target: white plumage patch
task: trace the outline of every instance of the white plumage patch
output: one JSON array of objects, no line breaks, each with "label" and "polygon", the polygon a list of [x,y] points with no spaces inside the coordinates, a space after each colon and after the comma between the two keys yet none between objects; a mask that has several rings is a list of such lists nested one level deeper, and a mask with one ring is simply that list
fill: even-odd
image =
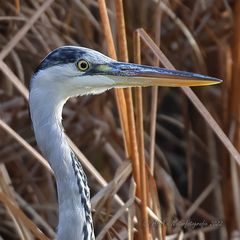
[{"label": "white plumage patch", "polygon": [[73,96],[93,94],[98,94],[110,89],[114,86],[115,82],[110,76],[96,75],[85,75],[76,68],[75,64],[70,63],[58,66],[54,66],[40,71],[33,77],[31,85],[31,90],[47,91],[51,94],[57,95],[63,100]]}]

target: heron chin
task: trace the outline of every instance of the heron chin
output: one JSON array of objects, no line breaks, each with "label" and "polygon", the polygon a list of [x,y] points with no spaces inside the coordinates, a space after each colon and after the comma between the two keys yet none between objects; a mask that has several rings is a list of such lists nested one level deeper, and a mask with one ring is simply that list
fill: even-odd
[{"label": "heron chin", "polygon": [[112,88],[124,87],[149,86],[168,86],[172,87],[185,86],[201,86],[219,83],[219,79],[188,72],[170,70],[163,68],[119,62],[112,59],[94,50],[81,47],[65,46],[56,49],[46,56],[35,71],[32,77],[30,87],[30,96],[29,100],[31,117],[37,144],[53,170],[56,179],[59,208],[59,221],[57,233],[57,240],[94,240],[95,238],[91,212],[90,193],[86,176],[76,156],[70,147],[62,126],[62,110],[64,105],[68,98],[81,95],[94,94],[98,94]]}]

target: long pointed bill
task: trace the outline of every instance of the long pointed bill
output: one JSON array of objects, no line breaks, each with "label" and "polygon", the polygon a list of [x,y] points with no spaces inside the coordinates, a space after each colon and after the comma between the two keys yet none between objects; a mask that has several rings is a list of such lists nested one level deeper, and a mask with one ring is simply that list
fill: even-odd
[{"label": "long pointed bill", "polygon": [[222,80],[215,78],[199,74],[188,72],[183,71],[171,70],[164,68],[155,67],[135,64],[118,62],[117,61],[109,64],[99,65],[97,69],[97,74],[102,75],[108,76],[109,78],[113,79],[115,83],[115,87],[120,87],[151,86],[167,86],[171,87],[188,86],[201,86],[217,84],[222,82]]}]

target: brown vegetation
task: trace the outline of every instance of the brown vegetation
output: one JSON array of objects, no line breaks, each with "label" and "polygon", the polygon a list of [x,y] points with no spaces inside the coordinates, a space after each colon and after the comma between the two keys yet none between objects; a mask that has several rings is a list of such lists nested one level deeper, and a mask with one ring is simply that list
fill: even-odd
[{"label": "brown vegetation", "polygon": [[0,239],[54,239],[57,220],[57,203],[54,177],[46,160],[39,154],[32,130],[28,109],[28,88],[33,70],[47,53],[58,46],[67,45],[80,45],[95,49],[120,60],[174,68],[202,73],[224,79],[223,85],[200,88],[184,88],[120,89],[97,96],[88,96],[69,100],[64,109],[64,126],[68,135],[73,140],[72,146],[87,173],[92,196],[93,216],[97,239],[224,239],[237,239],[240,235],[240,191],[239,187],[240,141],[239,79],[240,73],[240,2],[200,0],[195,1],[181,0],[162,1],[154,0],[115,1],[73,0],[64,1],[44,0],[7,1],[1,0],[0,19],[0,167]]}]

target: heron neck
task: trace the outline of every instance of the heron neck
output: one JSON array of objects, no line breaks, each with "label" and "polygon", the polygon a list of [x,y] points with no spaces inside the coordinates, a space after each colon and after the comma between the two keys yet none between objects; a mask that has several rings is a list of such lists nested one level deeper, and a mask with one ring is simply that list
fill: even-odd
[{"label": "heron neck", "polygon": [[[85,230],[86,232],[86,217],[91,219],[90,206],[90,200],[89,191],[86,178],[80,164],[68,144],[61,122],[63,105],[64,105],[67,99],[61,100],[63,99],[57,97],[49,99],[50,95],[46,92],[42,93],[34,93],[33,90],[30,94],[30,109],[33,126],[37,143],[44,156],[48,159],[50,165],[53,170],[56,179],[58,195],[59,209],[59,213],[58,240],[73,239],[84,239],[75,236],[83,236]],[[90,220],[88,226],[87,228],[92,228]],[[85,238],[88,239],[95,239],[93,238]]]}]

